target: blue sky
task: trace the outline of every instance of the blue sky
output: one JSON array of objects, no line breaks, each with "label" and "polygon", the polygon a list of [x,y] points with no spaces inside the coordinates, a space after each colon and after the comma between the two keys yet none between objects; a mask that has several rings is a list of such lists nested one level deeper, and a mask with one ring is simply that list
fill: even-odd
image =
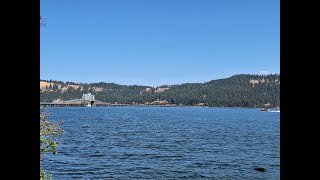
[{"label": "blue sky", "polygon": [[141,0],[41,0],[40,14],[47,20],[47,26],[40,29],[40,78],[46,80],[56,80],[88,83],[95,82],[110,82],[127,85],[144,85],[153,86],[179,84],[190,82],[204,82],[216,79],[224,78],[239,74],[280,73],[280,0]]}]

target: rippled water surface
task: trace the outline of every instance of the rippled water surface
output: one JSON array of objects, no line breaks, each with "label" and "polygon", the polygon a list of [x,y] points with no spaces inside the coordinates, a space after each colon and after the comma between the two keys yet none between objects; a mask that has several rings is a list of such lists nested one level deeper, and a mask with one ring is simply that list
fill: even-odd
[{"label": "rippled water surface", "polygon": [[[65,133],[60,138],[60,144],[56,155],[45,155],[43,166],[46,171],[53,174],[53,179],[280,179],[280,112],[262,112],[258,109],[228,108],[210,108],[130,107],[65,107],[63,108],[46,108],[51,114],[49,120],[66,122],[61,126]],[[265,168],[266,172],[255,171],[256,166]]]}]

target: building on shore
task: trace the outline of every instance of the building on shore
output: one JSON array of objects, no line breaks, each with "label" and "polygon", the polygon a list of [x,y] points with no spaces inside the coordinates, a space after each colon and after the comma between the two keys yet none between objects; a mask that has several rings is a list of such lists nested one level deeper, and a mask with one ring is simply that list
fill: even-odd
[{"label": "building on shore", "polygon": [[83,100],[85,105],[91,107],[91,106],[95,106],[94,101],[95,103],[95,96],[90,93],[86,93],[88,94],[83,94],[82,99]]}]

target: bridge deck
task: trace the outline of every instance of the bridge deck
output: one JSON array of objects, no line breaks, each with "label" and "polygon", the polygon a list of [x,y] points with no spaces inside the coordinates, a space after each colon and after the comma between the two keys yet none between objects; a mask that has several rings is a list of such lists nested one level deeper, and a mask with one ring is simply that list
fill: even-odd
[{"label": "bridge deck", "polygon": [[[80,107],[87,106],[88,103],[85,102],[81,99],[73,99],[75,100],[70,100],[58,102],[40,102],[40,105],[47,107],[47,106],[52,107]],[[100,101],[96,101],[98,100],[94,101],[93,106],[99,107],[104,106],[126,106],[143,107],[174,107],[177,106],[172,104],[160,105],[146,105],[128,104],[115,104],[107,103]]]}]

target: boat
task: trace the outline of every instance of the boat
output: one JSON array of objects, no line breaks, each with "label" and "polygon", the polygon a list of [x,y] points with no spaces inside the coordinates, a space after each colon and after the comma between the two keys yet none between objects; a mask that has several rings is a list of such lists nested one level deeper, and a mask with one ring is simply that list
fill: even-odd
[{"label": "boat", "polygon": [[268,108],[270,107],[270,103],[267,103],[263,105],[264,107],[259,110],[266,112],[269,112],[269,109]]}]

